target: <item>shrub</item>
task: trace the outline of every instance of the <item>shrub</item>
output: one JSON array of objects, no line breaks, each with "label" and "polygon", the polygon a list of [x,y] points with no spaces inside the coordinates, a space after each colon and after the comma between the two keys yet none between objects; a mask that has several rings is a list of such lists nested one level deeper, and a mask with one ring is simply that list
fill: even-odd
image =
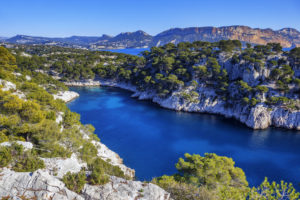
[{"label": "shrub", "polygon": [[251,98],[250,103],[251,106],[253,107],[259,102],[256,98],[252,97],[254,98]]},{"label": "shrub", "polygon": [[124,174],[124,173],[118,166],[114,166],[100,158],[96,158],[92,163],[88,165],[88,167],[93,173],[93,171],[99,174],[103,169],[103,173],[106,174],[119,177],[126,178],[127,178]]},{"label": "shrub", "polygon": [[5,134],[6,130],[2,130],[1,132],[0,130],[0,143],[8,141],[8,138]]},{"label": "shrub", "polygon": [[7,147],[1,146],[0,149],[0,167],[5,167],[11,162],[12,158],[11,152],[9,147]]},{"label": "shrub", "polygon": [[246,105],[248,105],[250,101],[248,97],[244,97],[242,100],[242,102]]},{"label": "shrub", "polygon": [[17,159],[15,165],[14,163],[13,170],[14,170],[18,172],[30,172],[38,170],[36,169],[41,169],[45,167],[44,162],[44,161],[35,156],[31,155],[31,154],[27,152],[25,153]]},{"label": "shrub", "polygon": [[265,86],[258,85],[257,87],[256,85],[256,91],[257,89],[260,93],[264,93],[268,92],[268,88]]},{"label": "shrub", "polygon": [[248,186],[244,172],[240,168],[233,166],[235,165],[234,161],[230,158],[219,156],[215,154],[211,153],[206,153],[204,157],[196,154],[192,155],[185,153],[185,160],[181,157],[176,165],[176,169],[178,170],[180,174],[183,174],[183,180],[188,183],[191,183],[195,185],[206,185],[210,188],[216,187],[220,184],[228,185],[243,186]]},{"label": "shrub", "polygon": [[269,200],[267,199],[281,200],[285,199],[290,200],[295,200],[299,199],[300,195],[300,193],[296,191],[292,184],[290,182],[289,184],[283,181],[279,182],[281,183],[279,184],[275,182],[270,183],[266,177],[265,179],[261,185],[256,188],[253,188],[249,194],[247,198],[247,199],[252,200],[264,199]]},{"label": "shrub", "polygon": [[245,199],[246,196],[249,190],[245,175],[242,169],[234,166],[234,161],[230,158],[224,157],[211,153],[206,153],[205,156],[185,154],[185,159],[180,158],[176,166],[178,173],[172,176],[167,176],[165,175],[161,177],[153,179],[152,182],[158,185],[171,193],[171,197],[177,200],[204,200],[227,199]]},{"label": "shrub", "polygon": [[108,176],[104,174],[103,160],[99,158],[98,158],[92,163],[94,164],[89,165],[89,169],[92,172],[89,178],[89,182],[93,185],[101,185],[105,184],[109,181],[109,177]]},{"label": "shrub", "polygon": [[280,96],[281,97],[271,97],[268,102],[270,104],[284,104],[288,102],[289,102],[290,99],[289,98]]},{"label": "shrub", "polygon": [[174,176],[168,176],[164,175],[164,176],[157,178],[153,179],[152,182],[153,183],[161,187],[170,193],[171,197],[176,200],[212,200],[216,199],[214,194],[204,187],[199,187],[189,184],[183,182],[179,182],[175,180]]},{"label": "shrub", "polygon": [[73,173],[69,172],[65,175],[64,175],[62,180],[65,184],[67,188],[77,193],[80,193],[84,186],[86,182],[86,175],[84,171],[80,171],[79,173]]},{"label": "shrub", "polygon": [[80,116],[79,114],[72,112],[69,110],[68,109],[65,113],[65,114],[63,118],[63,122],[65,127],[68,128],[72,126],[72,125],[79,124]]},{"label": "shrub", "polygon": [[32,123],[37,123],[41,121],[45,117],[43,111],[42,113],[40,105],[32,101],[24,101],[23,104],[22,109],[20,114],[23,119]]},{"label": "shrub", "polygon": [[98,151],[96,147],[91,143],[89,142],[85,142],[82,147],[83,148],[79,149],[80,157],[82,160],[88,162],[86,163],[91,163],[93,160],[97,155]]}]

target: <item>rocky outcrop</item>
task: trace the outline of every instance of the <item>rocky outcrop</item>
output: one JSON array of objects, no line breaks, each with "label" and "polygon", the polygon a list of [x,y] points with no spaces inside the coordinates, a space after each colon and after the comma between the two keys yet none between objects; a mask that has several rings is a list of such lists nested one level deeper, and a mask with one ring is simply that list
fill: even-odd
[{"label": "rocky outcrop", "polygon": [[61,178],[68,172],[74,173],[78,173],[82,168],[87,167],[87,164],[85,163],[80,162],[75,154],[72,154],[70,158],[62,159],[64,158],[41,158],[44,162],[45,163],[45,167],[50,175],[60,178]]},{"label": "rocky outcrop", "polygon": [[38,170],[32,173],[30,172],[15,172],[6,168],[1,171],[0,176],[0,197],[9,197],[15,199],[22,199],[26,198],[28,199],[63,200],[68,200],[72,199],[79,200],[83,200],[84,198],[74,192],[71,191],[66,188],[64,183],[59,180],[59,179],[52,176],[45,170]]},{"label": "rocky outcrop", "polygon": [[156,185],[149,183],[145,183],[138,181],[131,181],[111,176],[110,179],[110,183],[106,184],[102,186],[94,186],[86,184],[82,192],[82,196],[87,200],[96,200],[100,199],[107,200],[138,200],[136,199],[143,200],[170,200],[170,194],[165,191]]},{"label": "rocky outcrop", "polygon": [[[24,150],[31,150],[33,148],[33,144],[30,142],[19,141],[15,141],[16,144],[23,146]],[[12,142],[2,142],[1,144],[0,142],[0,146],[11,146]]]},{"label": "rocky outcrop", "polygon": [[51,175],[48,170],[38,170],[32,173],[30,172],[15,172],[9,169],[5,168],[0,172],[0,198],[8,198],[20,200],[25,198],[30,199],[57,200],[130,200],[135,200],[139,199],[144,200],[170,200],[170,194],[154,184],[137,181],[130,181],[120,178],[114,177],[110,177],[110,182],[104,185],[93,186],[88,184],[85,184],[84,188],[80,194],[70,191],[60,179],[56,176]]},{"label": "rocky outcrop", "polygon": [[126,176],[133,178],[135,177],[135,170],[128,167],[123,164],[123,161],[118,154],[110,150],[107,146],[100,142],[94,141],[92,141],[92,142],[98,150],[98,154],[96,154],[104,160],[115,166],[117,166],[123,171]]},{"label": "rocky outcrop", "polygon": [[[245,124],[249,127],[255,129],[263,129],[267,128],[271,126],[284,128],[291,129],[295,129],[300,130],[300,111],[290,111],[286,109],[279,107],[274,107],[270,108],[263,103],[258,104],[254,107],[250,108],[241,104],[236,104],[231,107],[226,106],[225,102],[219,99],[215,96],[211,96],[207,95],[208,93],[204,90],[200,94],[199,103],[195,103],[185,102],[180,99],[177,95],[173,93],[170,97],[166,99],[162,99],[157,97],[153,97],[152,100],[154,102],[165,108],[172,109],[179,111],[194,112],[206,113],[219,114],[229,118],[234,118]],[[142,96],[144,100],[146,95],[142,94],[135,94],[135,96]]]},{"label": "rocky outcrop", "polygon": [[[101,80],[101,85],[116,87],[128,90],[134,92],[131,96],[140,100],[150,100],[164,108],[170,109],[178,111],[192,112],[205,113],[217,114],[222,115],[229,118],[235,118],[249,127],[255,129],[263,129],[267,128],[271,126],[284,128],[291,129],[295,129],[300,130],[300,111],[291,111],[281,107],[275,107],[277,106],[270,107],[263,103],[257,104],[254,108],[240,104],[235,104],[230,107],[222,100],[216,95],[214,89],[209,88],[205,87],[200,87],[197,91],[199,94],[198,102],[196,103],[188,102],[180,98],[182,91],[176,91],[171,94],[168,98],[161,98],[153,91],[139,92],[136,87],[126,83],[119,83],[113,80]],[[188,88],[186,92],[188,92]]]},{"label": "rocky outcrop", "polygon": [[70,86],[87,86],[85,87],[92,86],[99,86],[100,84],[100,82],[96,80],[92,80],[88,79],[89,80],[76,81],[64,82],[65,85]]},{"label": "rocky outcrop", "polygon": [[60,99],[64,101],[65,102],[69,102],[73,100],[78,97],[79,97],[79,94],[73,91],[59,91],[58,93],[53,95],[54,97],[54,99]]},{"label": "rocky outcrop", "polygon": [[[170,200],[170,194],[154,184],[137,181],[128,180],[112,176],[111,175],[109,183],[102,185],[92,185],[86,184],[80,195],[69,190],[61,180],[67,172],[76,173],[83,169],[87,169],[87,164],[81,161],[77,158],[76,154],[72,154],[70,158],[41,158],[45,164],[45,168],[32,172],[16,172],[6,168],[2,168],[0,175],[0,198],[5,197],[9,197],[13,199],[20,199],[24,198],[31,199],[46,199],[79,200],[83,199],[96,200],[134,200],[138,199],[145,200]],[[122,164],[122,159],[103,144],[99,142],[93,142],[98,149],[98,156],[110,162],[111,164],[119,166],[124,171],[126,175],[133,178],[134,176],[134,170],[131,169]],[[20,145],[28,146],[28,142],[24,142]],[[11,144],[1,143],[0,145],[6,146]]]}]

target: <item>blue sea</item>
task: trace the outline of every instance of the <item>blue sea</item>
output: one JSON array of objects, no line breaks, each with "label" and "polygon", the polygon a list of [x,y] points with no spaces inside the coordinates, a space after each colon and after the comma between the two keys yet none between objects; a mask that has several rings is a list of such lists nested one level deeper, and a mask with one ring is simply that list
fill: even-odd
[{"label": "blue sea", "polygon": [[96,127],[96,132],[104,144],[117,153],[123,158],[126,165],[136,170],[136,175],[139,180],[150,180],[154,177],[166,174],[170,175],[176,172],[175,165],[179,157],[183,157],[184,153],[197,154],[203,155],[207,152],[213,152],[219,155],[224,156],[232,157],[238,167],[240,167],[244,170],[250,185],[257,185],[261,183],[265,176],[272,180],[284,180],[293,183],[298,189],[300,180],[300,132],[296,131],[273,128],[256,131],[248,128],[234,119],[227,119],[223,117],[214,115],[179,112],[164,109],[148,101],[140,101],[130,97],[132,93],[121,89],[105,87],[83,88],[74,88],[70,89],[79,93],[81,97],[68,104],[71,110],[80,113],[82,122],[92,124]]},{"label": "blue sea", "polygon": [[133,49],[105,49],[100,51],[108,51],[118,53],[122,53],[134,55],[139,55],[137,56],[141,55],[141,54],[143,51],[150,50],[150,48],[141,48],[137,49],[131,48]]}]

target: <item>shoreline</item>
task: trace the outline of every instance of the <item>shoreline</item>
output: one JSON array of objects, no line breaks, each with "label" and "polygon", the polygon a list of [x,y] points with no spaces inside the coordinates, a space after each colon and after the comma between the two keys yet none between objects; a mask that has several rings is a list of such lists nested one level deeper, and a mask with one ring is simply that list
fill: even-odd
[{"label": "shoreline", "polygon": [[233,118],[241,123],[254,130],[262,130],[271,127],[281,128],[289,130],[300,130],[300,111],[289,111],[279,107],[267,107],[264,103],[260,103],[253,107],[246,106],[239,104],[234,105],[230,108],[226,107],[225,102],[218,99],[211,89],[203,87],[199,88],[200,94],[198,103],[194,103],[182,101],[179,97],[179,92],[175,91],[168,97],[164,99],[159,97],[152,91],[142,92],[138,91],[136,87],[130,84],[117,82],[114,80],[106,80],[98,79],[91,81],[82,81],[64,82],[67,86],[84,87],[106,86],[119,88],[134,92],[131,96],[140,100],[149,100],[163,108],[175,111],[182,111],[192,113],[199,113],[219,115],[229,119]]},{"label": "shoreline", "polygon": [[54,99],[59,99],[65,102],[66,103],[68,103],[74,100],[80,96],[77,92],[71,91],[62,91],[58,92],[59,93],[53,95]]}]

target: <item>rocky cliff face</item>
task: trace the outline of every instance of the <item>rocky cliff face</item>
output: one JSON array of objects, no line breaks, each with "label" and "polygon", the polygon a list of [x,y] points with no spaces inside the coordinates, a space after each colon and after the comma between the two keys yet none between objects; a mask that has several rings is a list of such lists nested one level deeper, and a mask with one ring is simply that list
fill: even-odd
[{"label": "rocky cliff face", "polygon": [[255,29],[245,26],[226,26],[224,27],[206,27],[180,28],[170,29],[159,34],[154,37],[152,45],[157,46],[163,45],[171,42],[176,44],[180,42],[191,42],[200,40],[202,41],[215,42],[221,40],[225,40],[229,39],[234,40],[239,40],[245,43],[262,44],[264,45],[268,43],[280,43],[283,47],[300,46],[300,32],[295,29],[287,28],[282,29],[277,31],[270,29],[261,29],[255,28]]},{"label": "rocky cliff face", "polygon": [[121,33],[113,37],[104,34],[102,37],[93,37],[75,36],[64,38],[55,38],[37,37],[21,35],[18,35],[14,37],[3,40],[10,43],[23,44],[47,44],[71,47],[78,47],[94,49],[121,48],[139,48],[155,46],[160,46],[169,43],[189,42],[200,41],[198,40],[204,41],[215,42],[221,40],[225,40],[229,39],[234,40],[239,40],[244,43],[260,44],[275,43],[279,43],[284,47],[300,46],[300,32],[292,28],[284,28],[279,30],[252,28],[245,26],[226,26],[222,27],[202,27],[180,28],[175,28],[167,30],[154,36],[149,35],[143,31],[129,32]]},{"label": "rocky cliff face", "polygon": [[[284,128],[291,129],[295,129],[300,130],[300,111],[290,111],[286,109],[278,107],[270,107],[263,103],[257,104],[254,108],[240,104],[236,104],[229,108],[224,101],[218,98],[213,89],[203,87],[198,90],[199,96],[197,103],[189,102],[184,100],[179,96],[182,91],[178,92],[173,92],[171,96],[165,99],[158,97],[155,93],[149,92],[135,92],[131,97],[136,97],[141,100],[149,99],[163,107],[166,108],[178,111],[192,112],[205,113],[217,114],[222,115],[229,118],[235,118],[249,127],[255,129],[263,129],[267,128],[271,126]],[[185,92],[188,92],[188,88]]]},{"label": "rocky cliff face", "polygon": [[[259,67],[254,63],[247,63],[243,61],[237,64],[233,64],[230,60],[228,55],[221,53],[219,56],[218,61],[222,68],[228,72],[228,78],[231,80],[242,80],[250,86],[254,87],[260,84],[269,88],[269,91],[263,95],[255,94],[257,98],[261,100],[261,102],[252,107],[250,104],[245,104],[241,102],[230,104],[217,95],[215,89],[204,84],[200,85],[196,88],[192,86],[184,87],[172,92],[170,96],[166,98],[162,98],[153,91],[149,90],[141,92],[136,87],[126,83],[119,82],[112,80],[97,80],[102,85],[118,87],[129,90],[134,92],[133,97],[136,97],[142,100],[148,99],[156,103],[165,108],[180,111],[206,113],[219,114],[231,118],[235,118],[249,127],[255,129],[264,129],[271,126],[292,129],[300,130],[300,109],[290,109],[285,106],[275,105],[269,105],[265,102],[266,97],[281,96],[276,89],[276,83],[270,83],[268,80],[272,66]],[[186,93],[188,94],[192,91],[196,91],[199,95],[194,103],[193,102],[186,100],[182,97],[182,93]],[[283,55],[279,54],[280,55],[271,55],[266,59],[286,59]],[[237,95],[238,90],[229,87],[229,94],[233,97]],[[294,85],[290,85],[291,91],[295,87]],[[300,97],[293,96],[292,99],[296,99]]]},{"label": "rocky cliff face", "polygon": [[[14,199],[18,200],[25,199],[62,200],[134,200],[138,199],[143,200],[171,200],[170,194],[154,184],[137,181],[131,181],[115,177],[110,177],[110,182],[104,185],[96,186],[85,184],[84,188],[80,194],[70,191],[60,179],[58,176],[51,175],[50,169],[39,170],[32,172],[15,172],[6,168],[0,172],[0,197],[10,199]],[[72,168],[70,168],[60,165],[66,171],[72,171]],[[78,164],[75,160],[72,164]],[[59,172],[60,176],[64,173]]]}]

